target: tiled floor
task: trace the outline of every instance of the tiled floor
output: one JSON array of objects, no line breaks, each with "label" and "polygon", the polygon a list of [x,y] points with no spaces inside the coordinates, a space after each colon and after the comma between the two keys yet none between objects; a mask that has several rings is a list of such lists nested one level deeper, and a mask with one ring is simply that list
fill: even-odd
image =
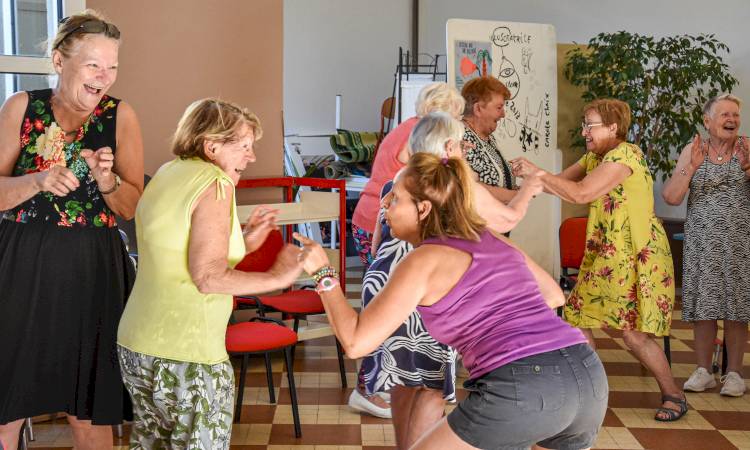
[{"label": "tiled floor", "polygon": [[[277,450],[356,450],[363,449],[382,450],[395,448],[394,432],[390,421],[353,413],[346,405],[351,388],[355,383],[356,362],[347,360],[349,389],[341,389],[334,340],[329,337],[307,342],[297,348],[295,364],[295,380],[297,385],[303,436],[299,439],[294,438],[288,385],[282,373],[283,364],[280,357],[275,358],[273,367],[278,405],[270,404],[262,360],[256,359],[249,370],[240,424],[233,426],[232,450],[272,449]],[[655,409],[661,401],[656,383],[625,347],[620,332],[596,330],[595,334],[600,354],[608,374],[610,386],[609,408],[595,448],[612,449],[718,450],[739,448],[750,449],[750,395],[737,399],[718,396],[719,386],[711,392],[688,395],[690,411],[681,421],[666,424],[653,420]],[[671,339],[673,371],[681,385],[693,370],[693,334],[688,324],[675,319]],[[36,448],[71,448],[72,444],[67,426],[57,424],[35,424],[36,441],[31,444]],[[127,439],[117,439],[118,449],[127,449]],[[358,292],[350,292],[349,298],[358,298]],[[459,390],[459,398],[463,398],[466,392]],[[750,354],[746,354],[745,361],[750,363]]]}]

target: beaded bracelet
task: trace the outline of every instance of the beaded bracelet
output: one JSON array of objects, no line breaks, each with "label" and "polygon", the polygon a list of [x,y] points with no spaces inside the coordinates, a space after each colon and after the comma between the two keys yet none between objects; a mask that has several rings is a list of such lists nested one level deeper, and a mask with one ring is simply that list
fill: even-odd
[{"label": "beaded bracelet", "polygon": [[315,284],[319,284],[320,280],[326,277],[338,278],[339,277],[338,273],[334,267],[330,266],[324,266],[313,274],[311,276]]}]

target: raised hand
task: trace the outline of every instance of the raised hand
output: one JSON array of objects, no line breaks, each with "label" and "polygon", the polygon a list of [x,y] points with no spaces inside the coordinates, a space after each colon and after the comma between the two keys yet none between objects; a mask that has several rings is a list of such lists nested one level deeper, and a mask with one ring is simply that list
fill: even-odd
[{"label": "raised hand", "polygon": [[303,267],[306,272],[311,275],[313,274],[323,267],[330,265],[330,262],[326,253],[322,247],[317,242],[307,238],[298,233],[294,233],[293,237],[303,245],[303,249],[301,257],[300,257],[303,262]]},{"label": "raised hand", "polygon": [[97,182],[109,177],[114,163],[114,157],[112,149],[109,147],[103,147],[95,151],[88,149],[82,149],[79,155],[84,158],[92,173]]},{"label": "raised hand", "polygon": [[521,189],[526,189],[530,191],[531,195],[535,197],[537,195],[544,191],[544,185],[541,178],[543,171],[539,170],[538,172],[531,174],[524,179],[522,184]]},{"label": "raised hand", "polygon": [[258,249],[266,239],[271,231],[277,229],[276,220],[279,210],[270,208],[264,205],[256,207],[245,225],[243,233],[246,245],[246,251],[250,253]]},{"label": "raised hand", "polygon": [[697,133],[691,145],[691,157],[690,164],[694,172],[702,165],[707,155],[707,149],[704,149],[704,144],[700,135]]},{"label": "raised hand", "polygon": [[48,170],[35,173],[35,182],[39,190],[43,192],[45,191],[61,197],[65,196],[79,187],[80,182],[70,169],[58,165],[54,165]]},{"label": "raised hand", "polygon": [[737,156],[742,170],[746,172],[750,170],[750,143],[747,136],[742,136],[738,138],[734,151]]},{"label": "raised hand", "polygon": [[523,157],[519,157],[510,161],[514,177],[526,178],[539,173],[541,169]]},{"label": "raised hand", "polygon": [[281,279],[283,284],[287,286],[292,284],[302,272],[302,249],[292,244],[286,244],[284,248],[278,253],[276,260],[268,271]]}]

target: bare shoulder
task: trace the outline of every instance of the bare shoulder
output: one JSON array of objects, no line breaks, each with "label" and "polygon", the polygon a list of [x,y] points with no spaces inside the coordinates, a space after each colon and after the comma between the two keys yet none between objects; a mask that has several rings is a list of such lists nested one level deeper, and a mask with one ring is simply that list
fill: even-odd
[{"label": "bare shoulder", "polygon": [[29,97],[27,92],[23,91],[16,93],[9,97],[3,105],[0,114],[4,119],[13,119],[17,117],[20,121],[24,114],[28,103]]},{"label": "bare shoulder", "polygon": [[137,116],[132,106],[128,103],[124,101],[120,101],[117,108],[117,112],[118,122],[123,120],[130,123],[137,122]]}]

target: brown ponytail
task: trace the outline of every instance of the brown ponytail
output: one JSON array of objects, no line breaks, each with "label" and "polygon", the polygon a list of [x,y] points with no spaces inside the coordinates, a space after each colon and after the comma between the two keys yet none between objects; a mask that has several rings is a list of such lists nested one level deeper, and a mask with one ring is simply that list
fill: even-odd
[{"label": "brown ponytail", "polygon": [[454,158],[443,158],[427,153],[415,153],[410,159],[401,177],[404,187],[415,201],[429,201],[432,205],[430,212],[420,225],[420,233],[422,240],[435,237],[452,237],[470,240],[478,240],[487,223],[474,210],[473,182],[470,169],[462,159]]}]

